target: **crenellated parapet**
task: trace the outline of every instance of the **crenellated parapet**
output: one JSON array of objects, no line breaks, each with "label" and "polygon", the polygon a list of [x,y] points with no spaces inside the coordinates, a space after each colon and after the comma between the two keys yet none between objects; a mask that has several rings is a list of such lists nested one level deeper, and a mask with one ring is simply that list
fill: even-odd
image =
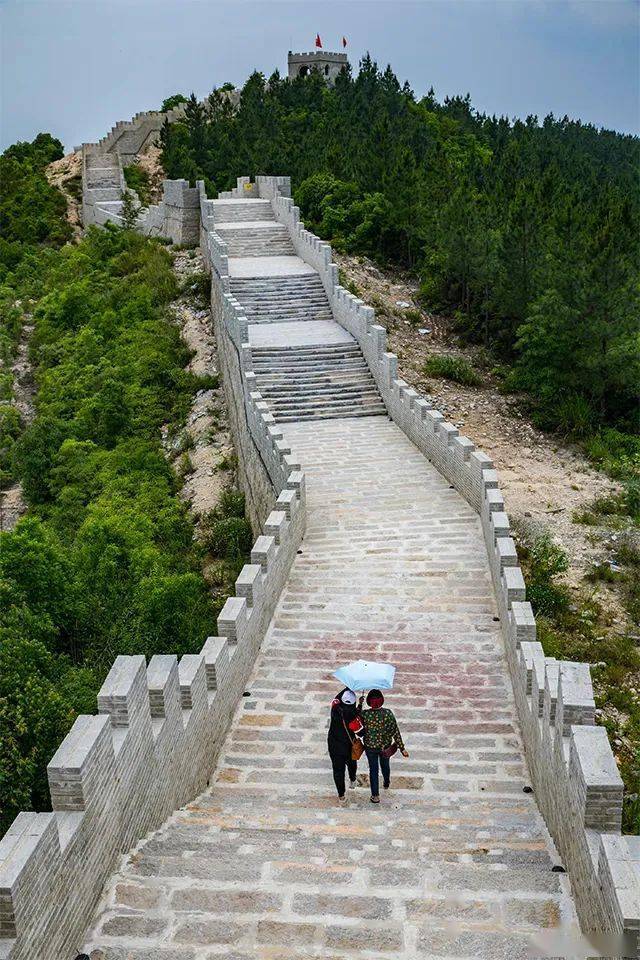
[{"label": "crenellated parapet", "polygon": [[124,166],[134,162],[137,155],[149,146],[157,142],[162,128],[165,122],[173,123],[181,119],[185,113],[184,105],[179,105],[166,112],[156,111],[143,111],[136,114],[129,121],[118,121],[103,138],[95,144],[86,144],[82,146],[92,146],[102,153],[107,154],[117,155]]}]

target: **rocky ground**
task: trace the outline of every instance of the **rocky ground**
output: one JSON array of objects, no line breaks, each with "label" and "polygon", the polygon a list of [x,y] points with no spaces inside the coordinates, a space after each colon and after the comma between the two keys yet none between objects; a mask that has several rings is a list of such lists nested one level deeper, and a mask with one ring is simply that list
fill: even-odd
[{"label": "rocky ground", "polygon": [[48,165],[45,172],[49,183],[62,191],[67,201],[67,219],[73,230],[74,239],[78,239],[82,231],[81,211],[82,205],[82,186],[81,182],[82,170],[82,156],[81,151],[71,153],[60,159]]},{"label": "rocky ground", "polygon": [[161,161],[161,147],[154,145],[150,145],[145,150],[137,159],[137,165],[149,174],[150,203],[155,204],[161,202],[163,195],[163,189],[162,185],[164,177],[164,172]]},{"label": "rocky ground", "polygon": [[[14,360],[10,367],[13,378],[13,394],[12,403],[18,409],[23,425],[29,424],[34,417],[34,406],[35,388],[28,356],[28,344],[34,328],[27,313],[24,321]],[[26,509],[21,483],[15,482],[0,494],[0,529],[5,531],[12,530]]]},{"label": "rocky ground", "polygon": [[[169,439],[168,430],[164,430],[164,443],[183,478],[181,494],[197,519],[215,507],[222,491],[232,481],[234,457],[232,441],[227,426],[222,385],[212,389],[199,390],[195,396],[184,430],[176,437]],[[184,341],[193,353],[188,368],[193,374],[215,376],[218,370],[216,350],[209,305],[201,294],[199,284],[204,268],[200,250],[176,252],[174,259],[174,270],[184,291],[171,307]]]},{"label": "rocky ground", "polygon": [[[538,430],[527,417],[518,398],[500,393],[497,378],[482,368],[483,387],[469,387],[426,376],[423,369],[426,358],[432,354],[462,356],[476,366],[484,360],[475,350],[459,346],[446,318],[424,312],[418,304],[416,279],[397,271],[385,272],[366,259],[334,254],[346,281],[354,285],[353,292],[376,309],[377,321],[388,329],[389,349],[398,354],[400,375],[421,393],[428,394],[447,418],[494,460],[510,517],[524,534],[533,536],[548,530],[569,556],[570,566],[566,576],[571,587],[584,587],[584,577],[596,563],[606,561],[615,535],[604,527],[600,529],[573,523],[574,512],[585,510],[594,499],[617,491],[617,486],[604,474],[595,470],[576,446]],[[597,598],[602,602],[614,625],[624,619],[616,586],[604,583],[597,586]]]}]

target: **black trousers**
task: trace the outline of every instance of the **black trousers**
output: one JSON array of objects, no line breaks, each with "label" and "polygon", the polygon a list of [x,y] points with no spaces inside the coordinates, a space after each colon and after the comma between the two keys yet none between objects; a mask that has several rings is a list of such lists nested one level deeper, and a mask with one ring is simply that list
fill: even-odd
[{"label": "black trousers", "polygon": [[330,756],[332,764],[333,776],[339,798],[345,796],[345,768],[348,770],[350,781],[356,780],[357,765],[357,761],[351,759],[350,755],[342,753],[335,753],[330,751]]}]

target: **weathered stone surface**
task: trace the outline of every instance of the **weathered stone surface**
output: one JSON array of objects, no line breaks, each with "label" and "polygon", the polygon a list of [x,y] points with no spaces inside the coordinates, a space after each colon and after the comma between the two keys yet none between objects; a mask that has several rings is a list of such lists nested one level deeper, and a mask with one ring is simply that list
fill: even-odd
[{"label": "weathered stone surface", "polygon": [[[414,960],[438,957],[518,957],[535,930],[576,922],[565,877],[550,872],[556,858],[533,795],[521,793],[527,779],[478,516],[386,417],[286,425],[286,438],[303,463],[307,479],[308,514],[306,535],[247,687],[251,696],[240,701],[212,788],[180,812],[138,849],[113,890],[134,887],[127,910],[169,923],[160,937],[148,936],[149,946],[173,941],[197,952],[197,958],[329,957],[347,960],[365,955]],[[361,656],[393,661],[397,667],[396,691],[387,695],[412,756],[392,759],[392,784],[378,808],[369,803],[367,760],[359,762],[358,786],[343,810],[337,806],[326,749],[326,728],[330,701],[338,687],[330,674],[339,664]],[[132,902],[140,885],[160,896],[155,906],[136,909]]]}]

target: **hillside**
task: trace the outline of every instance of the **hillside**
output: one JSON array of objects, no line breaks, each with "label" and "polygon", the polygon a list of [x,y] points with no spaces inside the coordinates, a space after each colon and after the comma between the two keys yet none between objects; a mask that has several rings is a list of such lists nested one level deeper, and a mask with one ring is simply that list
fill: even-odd
[{"label": "hillside", "polygon": [[[235,471],[209,318],[208,283],[195,252],[170,252],[161,244],[125,230],[89,230],[83,237],[79,228],[78,153],[63,157],[60,143],[42,134],[31,144],[15,144],[0,159],[5,174],[0,243],[0,298],[7,322],[0,332],[0,598],[0,828],[6,829],[20,809],[46,810],[50,804],[46,765],[79,713],[94,711],[96,695],[117,653],[191,652],[210,634],[252,540],[242,495],[235,489]],[[39,206],[22,200],[39,196]]]}]

